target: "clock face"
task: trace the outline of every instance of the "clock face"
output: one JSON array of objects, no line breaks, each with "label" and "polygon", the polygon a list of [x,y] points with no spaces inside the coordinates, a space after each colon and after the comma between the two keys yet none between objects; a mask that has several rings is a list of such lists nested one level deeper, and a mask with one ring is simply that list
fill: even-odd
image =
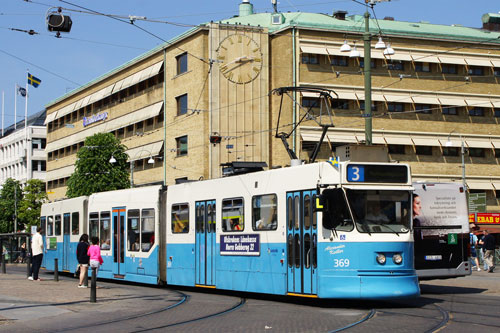
[{"label": "clock face", "polygon": [[228,80],[237,84],[245,84],[251,82],[259,75],[262,68],[262,54],[259,45],[252,39],[246,35],[238,34],[233,34],[226,37],[220,44],[217,50],[217,59],[219,62],[219,68],[221,72]]}]

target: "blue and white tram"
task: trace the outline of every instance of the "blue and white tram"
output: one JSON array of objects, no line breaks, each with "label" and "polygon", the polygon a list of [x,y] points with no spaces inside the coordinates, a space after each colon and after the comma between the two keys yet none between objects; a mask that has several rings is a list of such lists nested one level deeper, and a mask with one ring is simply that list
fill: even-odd
[{"label": "blue and white tram", "polygon": [[78,263],[76,257],[76,248],[79,241],[80,235],[87,232],[87,225],[86,221],[87,211],[86,211],[88,196],[80,197],[44,204],[41,209],[41,227],[45,230],[44,237],[44,244],[45,252],[43,257],[42,266],[49,270],[55,270],[55,259],[58,259],[58,271],[74,271]]},{"label": "blue and white tram", "polygon": [[157,186],[107,192],[91,195],[88,200],[88,225],[89,235],[99,235],[104,261],[98,277],[150,283],[166,283],[170,285],[195,286],[239,291],[324,298],[385,299],[417,297],[419,293],[418,279],[413,265],[413,242],[410,204],[412,185],[408,166],[401,164],[349,163],[332,164],[324,162],[202,181],[172,185],[165,189]]}]

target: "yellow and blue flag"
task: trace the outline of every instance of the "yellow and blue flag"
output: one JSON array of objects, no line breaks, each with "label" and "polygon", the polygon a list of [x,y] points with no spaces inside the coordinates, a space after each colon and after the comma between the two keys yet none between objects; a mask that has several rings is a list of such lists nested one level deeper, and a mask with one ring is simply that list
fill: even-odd
[{"label": "yellow and blue flag", "polygon": [[41,82],[41,80],[32,75],[33,74],[28,73],[28,84],[33,85],[35,88],[39,86]]},{"label": "yellow and blue flag", "polygon": [[338,163],[340,162],[340,158],[338,157],[331,157],[327,162],[331,164],[333,167],[338,168],[339,164]]}]

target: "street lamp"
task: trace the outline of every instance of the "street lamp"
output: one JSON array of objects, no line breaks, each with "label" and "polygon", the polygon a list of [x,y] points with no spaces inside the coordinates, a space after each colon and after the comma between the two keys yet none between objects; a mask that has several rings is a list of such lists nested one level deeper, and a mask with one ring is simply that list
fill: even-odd
[{"label": "street lamp", "polygon": [[[134,166],[134,161],[130,161],[130,187],[133,188],[134,186],[133,176]],[[113,164],[117,162],[116,157],[115,159],[114,154],[118,151],[116,150],[111,154],[111,158],[109,159],[109,163]]]},{"label": "street lamp", "polygon": [[[463,138],[461,134],[457,133],[459,135],[461,142],[461,152],[462,176],[462,180],[464,188],[464,190],[467,190],[466,178],[465,169],[465,149],[464,142]],[[449,133],[448,138],[445,144],[446,147],[452,147],[454,143],[450,140],[451,134],[455,132],[453,131]]]},{"label": "street lamp", "polygon": [[[365,141],[366,145],[372,145],[372,107],[371,84],[371,35],[369,31],[369,21],[370,15],[367,8],[373,8],[376,2],[389,1],[391,0],[365,0],[367,9],[364,15],[365,21],[365,31],[363,35],[364,45],[364,79],[365,101],[365,112],[363,116],[365,119]],[[389,43],[386,48],[381,36],[379,36],[379,40],[375,46],[376,49],[381,49],[385,48],[384,55],[393,55],[394,52]],[[354,45],[352,52],[346,40],[345,40],[339,51],[343,52],[351,51],[350,58],[361,56]]]}]

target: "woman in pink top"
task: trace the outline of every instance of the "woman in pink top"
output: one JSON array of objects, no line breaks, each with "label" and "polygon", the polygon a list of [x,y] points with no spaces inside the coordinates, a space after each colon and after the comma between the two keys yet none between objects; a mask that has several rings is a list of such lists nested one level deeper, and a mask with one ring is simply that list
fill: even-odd
[{"label": "woman in pink top", "polygon": [[90,267],[92,268],[96,268],[96,274],[97,274],[99,266],[102,265],[103,261],[101,254],[99,243],[99,238],[95,236],[93,236],[91,240],[92,244],[88,249],[88,255],[90,258]]}]

